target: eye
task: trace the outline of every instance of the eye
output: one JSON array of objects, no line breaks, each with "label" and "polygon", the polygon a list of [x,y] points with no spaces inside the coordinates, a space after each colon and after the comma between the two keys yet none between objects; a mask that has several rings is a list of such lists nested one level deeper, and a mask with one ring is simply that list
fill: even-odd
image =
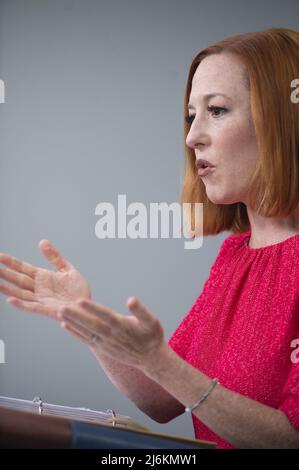
[{"label": "eye", "polygon": [[[227,111],[227,108],[214,106],[208,106],[207,109],[210,113],[210,111],[216,112],[215,111],[219,112],[220,111],[225,111],[223,112]],[[220,115],[218,114],[215,116],[217,117]]]},{"label": "eye", "polygon": [[[212,114],[215,116],[213,117],[218,117],[222,114],[217,114],[220,110],[222,112],[226,112],[227,110],[228,109],[224,107],[212,106],[208,106],[207,109],[209,112],[216,113],[216,114]],[[190,116],[185,116],[185,121],[190,125],[191,125],[195,117],[195,115],[188,115]]]}]

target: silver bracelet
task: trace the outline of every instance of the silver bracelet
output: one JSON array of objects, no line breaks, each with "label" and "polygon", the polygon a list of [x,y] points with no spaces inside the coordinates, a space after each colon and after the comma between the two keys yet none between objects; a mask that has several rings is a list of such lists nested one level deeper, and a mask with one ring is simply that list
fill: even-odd
[{"label": "silver bracelet", "polygon": [[207,392],[202,395],[198,402],[197,402],[193,405],[188,406],[185,408],[185,412],[190,412],[190,413],[200,404],[206,400],[215,387],[219,382],[220,381],[216,378],[215,378],[211,381],[211,385]]}]

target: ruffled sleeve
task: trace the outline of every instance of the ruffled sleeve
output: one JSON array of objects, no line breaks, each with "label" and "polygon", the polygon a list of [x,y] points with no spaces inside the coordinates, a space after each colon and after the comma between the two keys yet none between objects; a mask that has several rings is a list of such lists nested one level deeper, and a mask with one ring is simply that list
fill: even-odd
[{"label": "ruffled sleeve", "polygon": [[185,361],[191,339],[191,335],[187,333],[192,331],[192,325],[195,320],[196,314],[195,309],[196,301],[193,305],[190,310],[177,328],[172,335],[168,341],[168,345],[182,358],[183,358]]},{"label": "ruffled sleeve", "polygon": [[293,363],[288,376],[287,380],[283,389],[283,401],[279,408],[287,417],[295,429],[299,431],[299,330],[298,332],[297,339],[294,339],[295,348],[292,348],[292,352],[290,358]]}]

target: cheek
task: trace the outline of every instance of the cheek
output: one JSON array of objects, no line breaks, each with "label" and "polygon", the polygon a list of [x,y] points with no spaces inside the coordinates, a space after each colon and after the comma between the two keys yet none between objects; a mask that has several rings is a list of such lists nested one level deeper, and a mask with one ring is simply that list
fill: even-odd
[{"label": "cheek", "polygon": [[218,162],[218,169],[210,177],[206,177],[203,181],[206,187],[207,195],[211,201],[217,204],[231,204],[243,199],[246,194],[246,188],[256,164],[258,157],[258,151],[257,142],[254,134],[248,125],[244,126],[231,124],[217,130],[213,140],[213,153],[214,161]]},{"label": "cheek", "polygon": [[226,125],[220,132],[219,128],[217,134],[214,138],[216,155],[214,160],[218,161],[221,166],[228,166],[232,164],[235,171],[239,173],[240,168],[249,170],[250,168],[254,167],[258,158],[258,147],[254,129],[251,123],[246,122],[241,125],[237,125],[233,123]]}]

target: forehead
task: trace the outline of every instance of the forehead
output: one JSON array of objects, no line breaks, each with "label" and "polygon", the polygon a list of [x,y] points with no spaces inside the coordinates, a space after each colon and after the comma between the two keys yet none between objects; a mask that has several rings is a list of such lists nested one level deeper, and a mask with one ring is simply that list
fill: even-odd
[{"label": "forehead", "polygon": [[231,53],[223,53],[219,54],[215,54],[205,57],[198,66],[193,77],[190,95],[190,101],[195,100],[204,94],[217,92],[226,94],[232,98],[236,95],[248,92],[245,85],[245,76],[246,68],[245,66],[238,57]]}]

